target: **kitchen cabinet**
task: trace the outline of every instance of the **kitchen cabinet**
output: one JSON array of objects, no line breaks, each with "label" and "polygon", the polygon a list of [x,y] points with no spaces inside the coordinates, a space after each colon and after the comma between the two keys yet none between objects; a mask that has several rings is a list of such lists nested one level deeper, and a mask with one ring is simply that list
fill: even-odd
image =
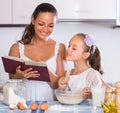
[{"label": "kitchen cabinet", "polygon": [[[116,19],[116,0],[92,0],[92,4],[89,2],[90,5],[93,12],[92,11],[93,17],[94,20],[94,18],[97,19]],[[92,16],[89,15],[90,18],[92,18]]]},{"label": "kitchen cabinet", "polygon": [[116,0],[64,0],[64,2],[63,4],[61,0],[55,0],[54,3],[58,11],[58,19],[62,20],[63,19],[74,19],[78,20],[83,19],[116,19]]},{"label": "kitchen cabinet", "polygon": [[30,23],[31,17],[32,14],[37,5],[41,3],[46,2],[53,4],[53,0],[13,0],[13,24],[26,24]]},{"label": "kitchen cabinet", "polygon": [[12,4],[11,0],[0,0],[0,24],[11,24],[12,20],[12,5],[10,4]]},{"label": "kitchen cabinet", "polygon": [[81,21],[93,19],[97,20],[106,19],[116,19],[116,14],[117,0],[64,0],[64,4],[62,0],[1,0],[0,3],[0,24],[13,24],[17,25],[26,24],[30,23],[31,16],[33,12],[37,5],[41,3],[46,2],[53,4],[57,9],[58,13],[58,21],[65,21],[69,20],[76,21]]},{"label": "kitchen cabinet", "polygon": [[116,25],[119,26],[120,26],[120,0],[117,0],[117,14]]}]

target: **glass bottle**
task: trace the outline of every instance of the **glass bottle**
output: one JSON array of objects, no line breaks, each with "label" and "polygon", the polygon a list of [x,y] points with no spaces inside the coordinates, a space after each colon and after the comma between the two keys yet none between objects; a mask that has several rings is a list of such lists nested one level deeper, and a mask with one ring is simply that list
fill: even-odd
[{"label": "glass bottle", "polygon": [[22,80],[16,80],[12,79],[14,80],[10,80],[4,85],[3,90],[3,102],[6,104],[17,104],[19,102],[26,103],[26,91],[25,93],[26,89],[24,83]]}]

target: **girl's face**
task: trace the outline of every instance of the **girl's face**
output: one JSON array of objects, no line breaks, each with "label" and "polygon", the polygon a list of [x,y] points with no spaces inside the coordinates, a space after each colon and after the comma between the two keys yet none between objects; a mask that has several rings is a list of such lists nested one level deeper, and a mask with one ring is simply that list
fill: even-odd
[{"label": "girl's face", "polygon": [[72,38],[71,39],[69,43],[69,45],[66,52],[66,60],[71,61],[76,61],[83,60],[87,59],[89,54],[87,53],[89,52],[85,52],[85,47],[84,38],[83,38],[79,36],[75,36]]},{"label": "girl's face", "polygon": [[42,39],[44,39],[49,36],[52,32],[55,24],[56,18],[56,17],[53,13],[45,12],[46,13],[42,12],[44,13],[39,13],[39,14],[36,19],[35,21],[33,17],[32,18],[32,24],[34,25],[35,35],[36,36]]}]

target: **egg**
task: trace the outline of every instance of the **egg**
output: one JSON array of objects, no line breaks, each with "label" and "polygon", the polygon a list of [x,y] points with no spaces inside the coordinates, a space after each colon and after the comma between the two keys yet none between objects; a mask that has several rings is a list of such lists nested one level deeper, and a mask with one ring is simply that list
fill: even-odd
[{"label": "egg", "polygon": [[18,107],[16,105],[12,104],[10,104],[9,107],[10,110],[14,110]]},{"label": "egg", "polygon": [[19,107],[22,103],[23,102],[18,102],[17,105],[18,109]]},{"label": "egg", "polygon": [[30,105],[30,109],[33,110],[37,110],[38,109],[38,105],[35,103],[31,103]]},{"label": "egg", "polygon": [[42,103],[40,106],[40,110],[47,110],[48,108],[48,104],[46,103]]},{"label": "egg", "polygon": [[23,110],[27,109],[27,105],[24,103],[18,102],[17,107],[19,108],[17,109]]}]

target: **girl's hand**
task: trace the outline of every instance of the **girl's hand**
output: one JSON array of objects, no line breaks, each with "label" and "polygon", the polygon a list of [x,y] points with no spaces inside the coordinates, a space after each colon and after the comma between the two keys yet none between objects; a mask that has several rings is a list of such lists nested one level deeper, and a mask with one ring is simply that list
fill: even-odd
[{"label": "girl's hand", "polygon": [[90,87],[86,87],[82,89],[84,90],[81,91],[81,95],[83,99],[85,99],[92,98],[91,91]]},{"label": "girl's hand", "polygon": [[38,73],[38,71],[32,71],[32,68],[29,68],[23,71],[21,70],[21,66],[18,66],[16,69],[16,75],[21,76],[24,78],[37,77],[41,75]]},{"label": "girl's hand", "polygon": [[60,90],[64,90],[66,87],[68,83],[69,79],[69,77],[61,77],[58,82],[58,87]]}]

